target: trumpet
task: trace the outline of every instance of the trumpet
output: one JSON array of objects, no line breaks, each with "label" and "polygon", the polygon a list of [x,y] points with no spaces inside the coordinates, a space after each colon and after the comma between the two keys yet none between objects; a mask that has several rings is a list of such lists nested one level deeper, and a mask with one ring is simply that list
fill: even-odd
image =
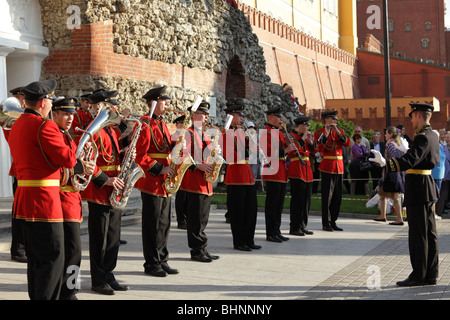
[{"label": "trumpet", "polygon": [[0,105],[0,122],[4,124],[1,126],[6,130],[10,130],[13,124],[24,111],[21,107],[21,103],[20,102],[17,98],[13,97],[9,97],[4,100],[3,101]]}]

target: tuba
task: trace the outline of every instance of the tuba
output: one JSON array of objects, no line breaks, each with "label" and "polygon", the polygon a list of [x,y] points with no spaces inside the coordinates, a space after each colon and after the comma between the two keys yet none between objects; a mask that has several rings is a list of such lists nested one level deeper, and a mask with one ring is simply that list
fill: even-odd
[{"label": "tuba", "polygon": [[172,150],[171,155],[171,161],[170,166],[175,170],[175,174],[171,177],[167,176],[163,184],[166,191],[171,194],[177,192],[181,184],[181,182],[187,169],[193,164],[194,164],[194,160],[190,154],[183,156],[183,150],[185,147],[185,133],[193,113],[196,111],[202,100],[199,96],[194,103],[192,107],[190,115],[188,117],[184,112],[167,109],[167,110],[184,114],[185,118],[181,132],[176,144]]},{"label": "tuba", "polygon": [[13,124],[17,119],[24,111],[21,107],[21,103],[20,102],[17,98],[13,97],[9,97],[4,100],[3,101],[0,105],[0,121],[3,125],[2,124],[3,129],[8,130],[10,130]]},{"label": "tuba", "polygon": [[[211,183],[215,183],[219,176],[221,167],[225,160],[220,154],[216,154],[216,149],[218,145],[220,137],[220,132],[218,128],[213,125],[209,122],[206,124],[213,129],[215,133],[211,137],[212,142],[211,147],[211,152],[210,156],[207,160],[206,163],[212,166],[211,172],[207,172],[204,174],[205,180]],[[225,131],[229,128],[225,127]]]},{"label": "tuba", "polygon": [[141,178],[145,176],[145,172],[143,170],[135,161],[131,160],[131,157],[135,149],[137,141],[139,137],[142,125],[141,121],[137,119],[133,118],[124,118],[124,120],[128,120],[136,122],[136,126],[132,136],[130,144],[127,149],[123,158],[120,171],[118,175],[118,178],[122,179],[124,183],[124,188],[120,190],[114,189],[110,197],[110,203],[114,209],[119,209],[125,207],[128,201],[130,195],[135,183]]},{"label": "tuba", "polygon": [[[108,105],[104,105],[103,108],[85,130],[79,128],[75,128],[75,131],[80,131],[84,132],[80,139],[80,141],[76,151],[76,158],[85,161],[96,161],[98,154],[98,150],[93,139],[94,134],[95,134],[103,128],[111,125],[118,126],[121,121],[121,116],[117,112],[114,107]],[[91,181],[92,175],[88,175],[84,174],[76,174],[72,176],[71,180],[74,188],[79,191],[83,191]],[[85,149],[86,144],[91,141],[91,147],[86,150]]]}]

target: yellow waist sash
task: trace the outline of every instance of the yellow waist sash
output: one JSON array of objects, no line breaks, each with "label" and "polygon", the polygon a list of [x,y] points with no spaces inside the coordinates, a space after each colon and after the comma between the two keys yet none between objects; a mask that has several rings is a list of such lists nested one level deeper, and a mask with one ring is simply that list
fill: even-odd
[{"label": "yellow waist sash", "polygon": [[248,164],[248,160],[240,160],[234,163],[228,163],[228,165],[241,164]]},{"label": "yellow waist sash", "polygon": [[165,159],[169,158],[170,154],[158,153],[148,153],[148,156],[152,158],[156,158]]},{"label": "yellow waist sash", "polygon": [[60,186],[60,182],[59,179],[49,179],[47,180],[18,180],[18,187],[58,187]]},{"label": "yellow waist sash", "polygon": [[76,190],[73,186],[69,185],[69,186],[60,187],[60,192],[78,192],[78,190]]},{"label": "yellow waist sash", "polygon": [[343,156],[324,156],[323,159],[338,160],[342,160],[343,158]]},{"label": "yellow waist sash", "polygon": [[410,174],[425,175],[431,175],[432,170],[428,169],[430,170],[424,169],[408,169],[407,171],[406,169],[406,174]]},{"label": "yellow waist sash", "polygon": [[116,171],[114,170],[120,171],[120,165],[110,165],[106,166],[101,166],[99,167],[102,171],[106,172],[104,171]]},{"label": "yellow waist sash", "polygon": [[[291,161],[299,161],[299,158],[297,157],[293,157],[295,158],[291,158]],[[309,161],[309,157],[302,157],[301,159],[304,161]]]}]

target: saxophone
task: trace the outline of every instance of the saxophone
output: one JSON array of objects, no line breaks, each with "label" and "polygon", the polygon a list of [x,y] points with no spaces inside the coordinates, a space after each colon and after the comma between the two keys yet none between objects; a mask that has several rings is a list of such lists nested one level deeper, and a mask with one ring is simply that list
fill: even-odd
[{"label": "saxophone", "polygon": [[183,127],[180,133],[180,135],[175,146],[171,152],[171,160],[170,167],[174,169],[175,173],[172,177],[167,176],[163,184],[166,191],[172,194],[176,192],[179,188],[184,175],[186,171],[189,167],[195,163],[194,160],[190,154],[183,156],[183,151],[185,147],[185,135],[188,125],[193,113],[196,111],[202,100],[202,97],[197,97],[191,109],[190,115],[188,117],[185,112],[178,111],[171,109],[166,109],[166,110],[183,114],[185,115],[185,119],[183,123]]},{"label": "saxophone", "polygon": [[221,155],[216,153],[216,149],[218,145],[219,141],[220,133],[219,129],[213,125],[208,121],[207,125],[214,129],[214,133],[211,137],[212,142],[211,147],[211,152],[210,156],[207,160],[206,163],[212,166],[211,172],[206,172],[204,175],[206,181],[211,183],[215,183],[218,179],[221,167],[225,160]]},{"label": "saxophone", "polygon": [[190,117],[188,118],[184,112],[168,109],[166,110],[184,114],[185,118],[183,123],[183,127],[181,131],[176,144],[171,152],[171,161],[169,165],[175,172],[173,176],[167,176],[163,184],[166,191],[172,194],[177,192],[181,184],[181,182],[186,171],[194,162],[190,153],[183,157],[183,150],[185,147],[185,135],[187,127]]},{"label": "saxophone", "polygon": [[124,118],[124,120],[128,120],[136,122],[135,130],[132,136],[130,144],[127,149],[123,158],[120,171],[117,177],[121,179],[124,183],[124,187],[120,190],[114,189],[110,197],[110,203],[113,208],[117,209],[121,209],[126,206],[130,195],[135,183],[141,178],[145,176],[145,173],[141,167],[133,160],[131,160],[132,155],[135,149],[137,141],[139,137],[142,125],[141,121],[137,119],[133,118]]}]

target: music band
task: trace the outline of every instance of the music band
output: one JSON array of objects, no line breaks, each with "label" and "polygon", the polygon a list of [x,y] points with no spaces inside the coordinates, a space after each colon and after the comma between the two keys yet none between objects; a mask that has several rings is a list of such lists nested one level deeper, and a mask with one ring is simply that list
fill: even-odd
[{"label": "music band", "polygon": [[[255,152],[262,163],[262,179],[266,185],[265,219],[266,223],[266,240],[281,243],[289,239],[280,232],[281,218],[288,180],[292,197],[290,208],[290,235],[302,236],[313,234],[307,228],[313,176],[309,157],[317,151],[327,153],[319,170],[330,175],[330,179],[322,181],[322,187],[337,192],[342,181],[342,147],[350,142],[341,129],[326,128],[313,134],[308,129],[310,117],[298,117],[294,122],[294,131],[288,132],[283,122],[282,107],[277,107],[266,110],[267,124],[261,136],[252,136],[245,126],[244,105],[229,105],[225,111],[228,117],[221,131],[209,122],[209,103],[199,98],[187,111],[178,121],[182,124],[172,136],[164,117],[165,113],[175,111],[168,108],[171,98],[165,86],[152,88],[143,96],[148,108],[147,113],[139,119],[127,118],[119,113],[118,91],[102,89],[81,97],[83,107],[76,109],[77,98],[53,96],[58,84],[53,80],[34,82],[22,88],[27,108],[17,115],[3,111],[8,117],[2,119],[3,129],[10,121],[8,141],[13,159],[13,173],[18,182],[14,200],[13,217],[23,222],[26,256],[28,264],[28,287],[30,299],[76,299],[76,289],[69,285],[69,278],[73,273],[72,266],[80,266],[81,258],[80,224],[82,220],[82,200],[87,202],[89,211],[88,228],[91,289],[97,293],[110,295],[130,288],[119,283],[114,276],[120,245],[121,213],[133,188],[140,190],[142,202],[142,239],[145,274],[161,277],[180,273],[168,265],[169,256],[168,245],[171,215],[170,209],[171,197],[175,195],[186,209],[185,218],[187,239],[192,261],[211,262],[220,258],[208,252],[206,229],[208,223],[213,186],[217,180],[222,166],[226,167],[224,181],[227,191],[227,204],[234,250],[249,251],[262,249],[254,240],[258,205],[255,178],[251,168],[250,155]],[[340,230],[335,224],[339,210],[335,211],[339,196],[330,194],[326,200],[328,210],[323,214],[324,229]],[[323,113],[324,119],[336,119],[336,113]],[[128,136],[123,135],[127,128],[131,129]]]}]

